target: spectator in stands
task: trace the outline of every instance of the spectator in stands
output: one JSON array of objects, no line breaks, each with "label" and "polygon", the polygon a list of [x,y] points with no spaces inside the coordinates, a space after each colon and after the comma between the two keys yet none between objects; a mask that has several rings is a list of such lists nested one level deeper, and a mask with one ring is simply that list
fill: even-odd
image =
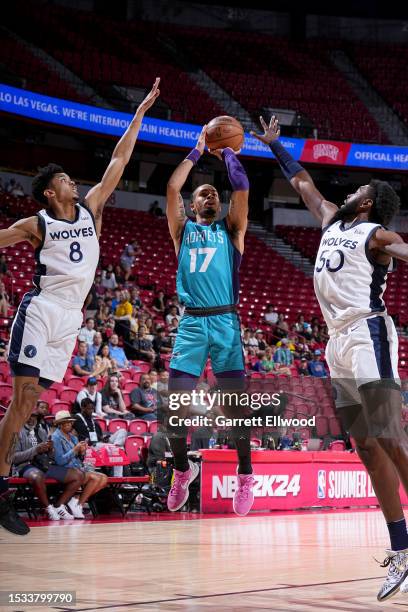
[{"label": "spectator in stands", "polygon": [[149,374],[151,387],[157,391],[158,374],[157,370],[153,369],[151,369],[148,374]]},{"label": "spectator in stands", "polygon": [[164,327],[157,327],[155,336],[152,343],[152,347],[155,352],[157,357],[160,357],[161,353],[165,354],[169,354],[172,352],[172,348],[171,339],[166,335],[166,331]]},{"label": "spectator in stands", "polygon": [[288,347],[288,340],[286,337],[282,339],[282,346],[278,347],[274,355],[274,360],[277,364],[288,367],[292,366],[293,360],[293,355],[291,351]]},{"label": "spectator in stands", "polygon": [[257,329],[255,333],[255,339],[257,340],[258,344],[258,352],[264,353],[267,347],[267,344],[264,338],[264,334],[262,329]]},{"label": "spectator in stands", "polygon": [[152,436],[148,450],[147,465],[148,469],[150,473],[154,473],[158,462],[166,459],[166,454],[167,452],[171,453],[171,450],[168,438],[167,439],[166,428],[162,423],[158,428],[157,432]]},{"label": "spectator in stands", "polygon": [[273,305],[269,304],[268,303],[266,310],[264,314],[265,322],[270,325],[272,326],[277,324],[278,320],[278,314],[275,310]]},{"label": "spectator in stands", "polygon": [[[56,520],[73,519],[72,515],[68,512],[65,506],[76,492],[83,482],[83,473],[73,467],[61,467],[50,462],[54,443],[48,439],[48,435],[44,429],[37,426],[37,413],[35,409],[18,435],[13,462],[13,470],[19,476],[27,479],[33,488],[35,493],[46,512],[50,520]],[[64,484],[63,492],[59,495],[56,507],[49,502],[45,482],[46,478],[52,478]]]},{"label": "spectator in stands", "polygon": [[125,277],[125,275],[122,268],[120,264],[117,264],[114,269],[115,277],[117,282],[119,286],[127,286],[127,281]]},{"label": "spectator in stands", "polygon": [[315,350],[312,361],[310,361],[308,365],[310,374],[315,377],[325,377],[327,376],[324,364],[320,359],[321,354],[321,350]]},{"label": "spectator in stands", "polygon": [[109,345],[107,343],[103,343],[99,349],[98,354],[95,358],[95,368],[97,368],[100,376],[104,377],[110,373],[114,367],[110,353]]},{"label": "spectator in stands", "polygon": [[[96,407],[93,401],[89,398],[85,398],[81,400],[80,409],[80,413],[76,414],[76,419],[74,424],[74,428],[77,434],[79,441],[85,440],[91,445],[99,449],[107,443],[113,444],[123,449],[126,441],[127,431],[123,429],[119,429],[115,432],[110,434],[104,434],[98,422],[94,420],[93,416]],[[113,477],[123,477],[123,466],[113,466]]]},{"label": "spectator in stands", "polygon": [[95,280],[94,280],[84,304],[85,310],[85,317],[86,319],[95,317],[98,305],[98,295],[96,289]]},{"label": "spectator in stands", "polygon": [[154,340],[155,334],[155,324],[152,317],[148,316],[146,319],[144,324],[146,328],[146,336],[151,342]]},{"label": "spectator in stands", "polygon": [[78,351],[72,362],[72,368],[75,375],[80,376],[89,376],[92,372],[92,364],[87,355],[88,349],[88,344],[84,341],[80,341],[78,344]]},{"label": "spectator in stands", "polygon": [[316,324],[312,329],[312,334],[310,340],[311,340],[310,345],[310,349],[311,347],[312,351],[318,350],[322,350],[323,351],[325,347],[325,344],[320,333],[320,327]]},{"label": "spectator in stands", "polygon": [[0,255],[0,275],[4,275],[8,274],[8,268],[6,255],[4,253]]},{"label": "spectator in stands", "polygon": [[275,333],[278,337],[282,338],[287,336],[289,329],[288,324],[285,320],[285,318],[284,313],[279,313],[275,331]]},{"label": "spectator in stands", "polygon": [[109,315],[112,314],[110,305],[113,301],[108,298],[98,298],[98,308],[95,315],[96,323],[97,327],[99,328],[103,327],[108,319]]},{"label": "spectator in stands", "polygon": [[139,386],[132,390],[130,394],[130,398],[131,404],[130,409],[135,417],[144,419],[148,421],[157,420],[157,391],[152,388],[149,374],[143,374],[140,378]]},{"label": "spectator in stands", "polygon": [[125,281],[129,280],[131,275],[132,267],[134,266],[136,253],[134,248],[131,243],[125,247],[125,248],[120,257],[120,262],[124,277]]},{"label": "spectator in stands", "polygon": [[52,436],[55,460],[56,464],[65,468],[75,468],[83,473],[82,491],[79,498],[72,497],[68,505],[74,517],[80,519],[84,519],[83,507],[90,497],[106,486],[108,482],[106,474],[86,470],[83,462],[83,458],[86,452],[87,444],[85,441],[79,442],[76,436],[73,435],[72,430],[75,420],[68,411],[63,410],[56,413],[54,424],[57,427]]},{"label": "spectator in stands", "polygon": [[117,306],[120,304],[121,300],[122,292],[120,289],[116,288],[114,291],[111,305],[112,311],[112,313],[115,313]]},{"label": "spectator in stands", "polygon": [[87,352],[87,356],[94,369],[95,366],[95,358],[96,356],[99,352],[103,341],[101,332],[98,331],[94,334],[92,344],[88,347]]},{"label": "spectator in stands", "polygon": [[170,326],[169,327],[169,336],[171,340],[173,345],[174,345],[176,334],[177,336],[179,324],[179,319],[176,317],[174,317],[171,322]]},{"label": "spectator in stands", "polygon": [[6,288],[4,283],[0,281],[0,316],[7,317],[10,306],[10,302],[9,297],[6,291]]},{"label": "spectator in stands", "polygon": [[302,357],[297,368],[299,376],[309,376],[310,374],[308,366],[308,360],[304,357]]},{"label": "spectator in stands", "polygon": [[102,397],[101,393],[97,389],[97,381],[96,377],[92,376],[87,379],[85,387],[78,393],[76,400],[77,404],[81,406],[82,401],[86,398],[90,399],[95,407],[95,412],[98,417],[103,417],[104,415],[102,408]]},{"label": "spectator in stands", "polygon": [[152,309],[156,312],[162,314],[164,313],[165,307],[165,295],[163,291],[159,290],[156,295],[153,301],[152,305]]},{"label": "spectator in stands", "polygon": [[133,307],[135,307],[138,309],[142,308],[143,304],[139,293],[139,289],[137,287],[133,287],[130,292],[130,301]]},{"label": "spectator in stands", "polygon": [[[283,344],[285,344],[285,346],[284,348],[288,348],[291,352],[295,352],[296,348],[296,347],[292,340],[291,340],[287,337],[283,339],[276,342],[276,347],[278,348],[282,347]],[[284,342],[285,339],[285,343]]]},{"label": "spectator in stands", "polygon": [[133,312],[133,308],[131,302],[129,301],[130,297],[128,290],[123,290],[120,295],[120,301],[115,310],[115,331],[118,335],[123,337],[126,342],[129,337],[130,332],[131,320]]},{"label": "spectator in stands", "polygon": [[122,392],[120,386],[118,375],[111,374],[109,377],[102,391],[102,410],[108,418],[126,418],[128,419],[132,417],[132,413],[127,410]]},{"label": "spectator in stands", "polygon": [[169,374],[167,370],[161,369],[158,374],[157,388],[158,400],[158,409],[163,411],[164,413],[168,413],[168,400],[169,392],[168,388]]},{"label": "spectator in stands", "polygon": [[44,418],[50,414],[49,403],[43,400],[38,400],[36,414],[37,412],[37,420],[36,429],[41,429],[44,431],[46,438],[50,434],[51,428],[49,424]]},{"label": "spectator in stands", "polygon": [[115,333],[111,336],[109,345],[110,357],[115,360],[119,368],[127,368],[129,364],[126,356],[124,351],[122,347],[119,347],[119,340],[118,335]]},{"label": "spectator in stands", "polygon": [[89,346],[93,345],[93,340],[96,333],[95,326],[95,320],[91,317],[86,318],[86,324],[81,329],[78,336],[78,340],[82,342],[83,340]]},{"label": "spectator in stands", "polygon": [[102,286],[106,289],[115,290],[117,286],[117,282],[115,276],[112,263],[107,266],[107,269],[102,271],[102,275],[101,282]]},{"label": "spectator in stands", "polygon": [[146,334],[147,330],[146,325],[140,325],[138,335],[134,340],[132,344],[132,348],[136,353],[136,358],[153,364],[156,358],[156,354],[155,354],[151,340],[148,339]]},{"label": "spectator in stands", "polygon": [[102,277],[101,273],[97,273],[95,277],[95,288],[98,299],[98,306],[99,304],[99,298],[103,297],[105,295],[106,289],[102,284]]},{"label": "spectator in stands", "polygon": [[181,318],[179,314],[178,316],[178,310],[177,306],[173,305],[170,309],[169,313],[166,316],[166,317],[165,321],[167,326],[168,326],[172,325],[173,319],[177,319],[178,322]]},{"label": "spectator in stands", "polygon": [[251,348],[249,342],[251,336],[250,335],[250,328],[244,328],[243,330],[241,326],[241,335],[242,343],[245,353],[248,354],[251,352]]},{"label": "spectator in stands", "polygon": [[163,216],[163,211],[159,204],[160,203],[156,200],[152,202],[149,207],[149,213],[153,215],[154,216],[159,217]]},{"label": "spectator in stands", "polygon": [[267,347],[264,353],[262,352],[258,354],[261,358],[261,364],[260,371],[266,373],[274,371],[276,369],[276,365],[274,359],[273,349],[271,347]]}]

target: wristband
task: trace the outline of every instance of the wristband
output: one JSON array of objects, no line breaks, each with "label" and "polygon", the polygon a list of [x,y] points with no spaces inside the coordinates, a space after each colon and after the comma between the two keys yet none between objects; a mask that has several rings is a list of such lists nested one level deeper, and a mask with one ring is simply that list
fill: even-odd
[{"label": "wristband", "polygon": [[186,156],[187,157],[184,159],[189,160],[194,164],[192,165],[196,165],[199,160],[201,156],[201,155],[200,151],[196,148],[195,148],[190,151],[190,153]]},{"label": "wristband", "polygon": [[292,178],[298,173],[305,169],[296,161],[277,139],[276,140],[269,144],[271,150],[279,164],[283,173],[288,180]]}]

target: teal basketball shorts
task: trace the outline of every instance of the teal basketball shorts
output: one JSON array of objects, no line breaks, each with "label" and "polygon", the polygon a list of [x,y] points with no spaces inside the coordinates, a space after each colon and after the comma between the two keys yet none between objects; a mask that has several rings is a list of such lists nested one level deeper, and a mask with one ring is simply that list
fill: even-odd
[{"label": "teal basketball shorts", "polygon": [[185,314],[181,319],[170,363],[170,367],[193,375],[200,376],[204,369],[207,359],[211,358],[212,368],[215,374],[226,371],[239,370],[245,370],[244,357],[241,336],[240,324],[238,316],[234,311],[229,313],[207,316],[197,316]]}]

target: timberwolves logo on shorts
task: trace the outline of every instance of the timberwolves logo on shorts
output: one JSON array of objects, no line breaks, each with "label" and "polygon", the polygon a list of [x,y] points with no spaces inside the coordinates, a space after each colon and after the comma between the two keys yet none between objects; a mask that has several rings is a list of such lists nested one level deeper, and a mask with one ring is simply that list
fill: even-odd
[{"label": "timberwolves logo on shorts", "polygon": [[37,350],[35,346],[31,345],[27,345],[24,349],[24,354],[26,357],[31,358],[35,357],[37,353]]}]

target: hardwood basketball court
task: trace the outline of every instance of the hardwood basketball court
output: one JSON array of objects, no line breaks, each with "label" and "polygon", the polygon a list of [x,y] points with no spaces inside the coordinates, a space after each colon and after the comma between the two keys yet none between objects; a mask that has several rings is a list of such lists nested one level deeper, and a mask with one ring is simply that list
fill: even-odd
[{"label": "hardwood basketball court", "polygon": [[228,610],[236,612],[256,610],[291,611],[305,612],[314,610],[337,611],[408,610],[408,596],[398,595],[380,605],[376,600],[376,594],[388,568],[380,568],[373,558],[383,561],[388,535],[381,512],[374,510],[348,512],[344,511],[254,514],[246,518],[181,514],[127,519],[119,522],[107,521],[68,522],[34,527],[27,537],[15,537],[4,530],[0,530],[1,558],[1,591],[76,590],[77,606],[59,604],[49,608],[17,606],[0,608],[5,611],[36,610],[127,612],[132,611],[186,611]]}]

